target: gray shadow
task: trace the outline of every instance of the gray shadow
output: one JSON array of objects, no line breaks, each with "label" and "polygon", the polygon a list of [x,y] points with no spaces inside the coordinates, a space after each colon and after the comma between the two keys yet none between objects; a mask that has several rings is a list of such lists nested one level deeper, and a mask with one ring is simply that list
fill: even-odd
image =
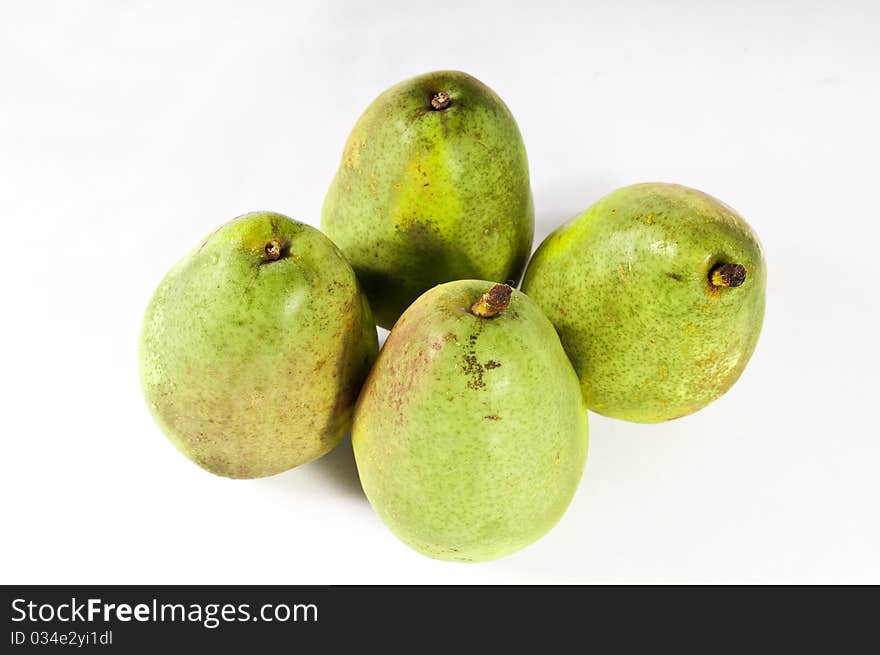
[{"label": "gray shadow", "polygon": [[[312,462],[307,465],[310,473],[315,474],[339,490],[342,495],[360,499],[365,502],[367,501],[360,482],[352,446],[350,431],[343,438],[335,449],[326,455]],[[388,335],[388,330],[377,328],[380,348],[384,345]]]},{"label": "gray shadow", "polygon": [[323,457],[309,464],[311,471],[326,479],[343,494],[353,497],[357,497],[366,502],[367,500],[360,483],[352,446],[350,435],[346,435],[335,449]]}]

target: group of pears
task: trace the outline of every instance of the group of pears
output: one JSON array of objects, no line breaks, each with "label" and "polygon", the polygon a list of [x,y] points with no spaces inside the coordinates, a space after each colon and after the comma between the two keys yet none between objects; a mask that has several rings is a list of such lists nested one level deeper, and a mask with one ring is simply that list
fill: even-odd
[{"label": "group of pears", "polygon": [[[588,440],[588,410],[641,424],[669,420],[695,412],[726,392],[740,376],[757,343],[765,306],[765,264],[758,237],[733,209],[703,192],[670,183],[637,184],[614,191],[550,235],[531,257],[534,213],[526,153],[517,124],[506,105],[489,87],[467,74],[441,70],[391,86],[370,104],[353,128],[322,210],[322,232],[277,213],[257,212],[238,217],[212,233],[166,275],[147,307],[140,342],[140,375],[151,413],[176,447],[204,470],[232,478],[254,478],[283,472],[329,453],[350,430],[361,485],[377,513],[402,541],[425,555],[445,560],[484,561],[510,554],[543,536],[560,519],[572,499],[585,466]],[[379,353],[376,324],[391,331]]]}]

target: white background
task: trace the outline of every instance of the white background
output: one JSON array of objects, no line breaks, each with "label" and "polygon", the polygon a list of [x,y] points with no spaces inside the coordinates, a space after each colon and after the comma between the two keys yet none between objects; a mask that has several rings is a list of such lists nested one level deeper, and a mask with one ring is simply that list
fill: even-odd
[{"label": "white background", "polygon": [[[880,174],[880,4],[873,2],[502,2],[286,3],[3,2],[0,12],[0,219],[2,223],[2,408],[0,581],[7,583],[261,583],[880,582],[880,435],[878,431]],[[148,298],[167,269],[215,226],[246,211],[269,208],[315,225],[350,128],[371,98],[398,80],[439,68],[463,69],[495,88],[517,117],[529,154],[538,221],[536,241],[617,186],[652,180],[679,182],[705,190],[737,208],[762,237],[769,269],[767,317],[757,351],[741,380],[724,398],[692,417],[652,427],[591,416],[591,448],[583,483],[565,518],[547,537],[512,557],[482,565],[434,562],[404,547],[383,526],[361,493],[348,441],[322,460],[267,480],[231,481],[206,474],[177,453],[150,419],[140,391],[135,357],[139,323]]]}]

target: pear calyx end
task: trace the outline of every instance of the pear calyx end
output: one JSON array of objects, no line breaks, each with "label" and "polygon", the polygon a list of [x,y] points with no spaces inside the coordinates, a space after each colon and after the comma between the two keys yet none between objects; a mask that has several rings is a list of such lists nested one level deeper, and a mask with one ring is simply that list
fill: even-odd
[{"label": "pear calyx end", "polygon": [[449,94],[443,91],[435,93],[431,99],[431,105],[434,110],[443,110],[447,108],[450,104],[451,100]]},{"label": "pear calyx end", "polygon": [[267,260],[272,261],[278,260],[282,255],[282,251],[283,247],[280,241],[276,239],[271,239],[265,245],[264,250]]},{"label": "pear calyx end", "polygon": [[710,273],[710,283],[716,287],[728,287],[733,288],[741,286],[745,281],[747,274],[746,268],[743,265],[734,263],[723,263],[713,268]]}]

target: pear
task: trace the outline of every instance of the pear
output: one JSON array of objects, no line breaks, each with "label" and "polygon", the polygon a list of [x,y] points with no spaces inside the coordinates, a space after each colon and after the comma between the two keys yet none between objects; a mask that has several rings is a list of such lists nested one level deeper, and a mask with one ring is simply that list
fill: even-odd
[{"label": "pear", "polygon": [[534,253],[521,286],[553,322],[579,376],[588,407],[600,414],[636,422],[659,422],[691,414],[726,393],[741,375],[755,348],[761,329],[765,306],[766,268],[760,241],[744,219],[730,207],[701,191],[673,184],[645,183],[616,190],[549,236]]},{"label": "pear", "polygon": [[422,295],[398,320],[363,388],[355,413],[352,441],[361,482],[371,504],[393,533],[412,548],[432,558],[468,562],[494,559],[515,552],[547,533],[560,519],[574,495],[585,464],[588,435],[587,416],[577,377],[550,322],[527,296],[504,285],[468,279],[440,285]]},{"label": "pear", "polygon": [[339,169],[328,191],[322,211],[322,230],[338,245],[357,272],[379,325],[390,329],[402,312],[423,292],[440,283],[469,277],[518,284],[531,250],[534,228],[534,214],[526,153],[517,124],[506,105],[489,87],[463,72],[439,71],[412,78],[386,90],[368,106],[348,137]]},{"label": "pear", "polygon": [[317,230],[276,213],[259,212],[240,216],[217,230],[167,274],[149,303],[143,323],[139,349],[142,386],[152,415],[175,446],[196,464],[213,473],[233,478],[252,478],[279,473],[319,457],[333,449],[348,430],[357,394],[378,351],[377,336],[368,305],[352,270],[336,247]]}]

